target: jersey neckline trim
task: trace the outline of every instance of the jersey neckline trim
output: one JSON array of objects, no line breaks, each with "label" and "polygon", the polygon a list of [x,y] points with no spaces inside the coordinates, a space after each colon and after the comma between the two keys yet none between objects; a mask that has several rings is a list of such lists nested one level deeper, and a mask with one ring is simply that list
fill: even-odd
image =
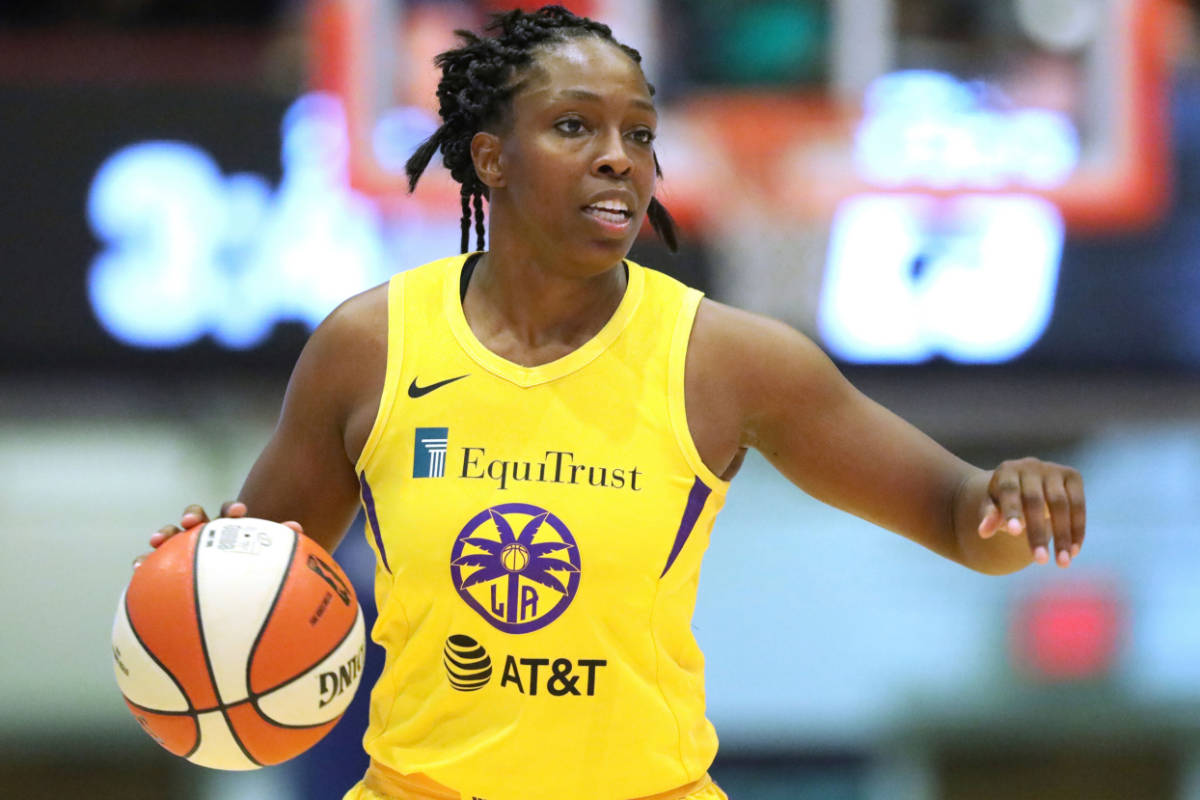
[{"label": "jersey neckline trim", "polygon": [[472,360],[488,372],[523,388],[544,384],[577,372],[598,357],[620,336],[634,316],[644,293],[645,278],[642,267],[629,260],[623,261],[628,270],[627,287],[614,313],[599,331],[580,347],[556,360],[538,366],[526,367],[507,360],[488,349],[477,339],[466,319],[460,296],[462,269],[472,254],[466,254],[452,262],[443,279],[443,298],[445,315],[452,332],[459,344]]}]

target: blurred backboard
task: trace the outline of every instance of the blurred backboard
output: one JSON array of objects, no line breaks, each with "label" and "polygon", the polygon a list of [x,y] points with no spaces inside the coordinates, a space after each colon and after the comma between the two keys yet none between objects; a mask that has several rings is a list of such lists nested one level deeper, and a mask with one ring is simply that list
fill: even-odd
[{"label": "blurred backboard", "polygon": [[[827,39],[817,51],[829,63],[809,70],[817,78],[788,83],[754,71],[754,30],[739,22],[740,40],[717,40],[722,33],[694,24],[714,2],[683,4],[595,0],[566,5],[606,21],[647,56],[648,72],[657,81],[659,41],[666,41],[663,73],[688,89],[666,104],[660,154],[668,177],[665,192],[682,221],[699,229],[753,207],[774,209],[772,218],[827,222],[844,199],[867,192],[1036,194],[1057,206],[1070,229],[1131,229],[1151,224],[1163,210],[1168,190],[1164,81],[1170,5],[1162,0],[808,0],[814,26]],[[405,3],[398,0],[322,0],[314,4],[315,83],[344,98],[352,146],[351,175],[355,187],[390,203],[407,203],[402,161],[435,126],[433,55],[454,44],[453,28],[478,26],[483,12],[531,3]],[[713,47],[736,59],[738,46],[751,63],[724,83],[683,56],[688,51]],[[431,173],[416,203],[456,208],[457,188]],[[779,18],[779,3],[752,0],[741,4],[767,23]]]},{"label": "blurred backboard", "polygon": [[[597,0],[567,5],[611,24],[619,37],[646,51],[647,76],[663,90],[657,151],[666,176],[658,194],[684,228],[714,255],[712,294],[724,301],[780,318],[813,335],[839,360],[858,363],[918,363],[939,358],[964,363],[996,363],[1014,360],[1038,341],[1052,320],[1065,237],[1144,230],[1160,219],[1168,205],[1167,74],[1173,5],[1164,0],[660,0]],[[384,213],[415,222],[453,224],[460,212],[458,187],[436,163],[409,196],[403,162],[436,127],[434,54],[454,45],[453,28],[478,28],[484,12],[517,4],[405,3],[394,0],[318,0],[313,17],[317,87],[339,96],[346,107],[351,185],[376,199]],[[978,313],[989,301],[1004,314]]]},{"label": "blurred backboard", "polygon": [[[952,0],[842,0],[831,4],[830,80],[823,90],[713,91],[688,97],[677,110],[692,142],[704,143],[667,175],[687,174],[680,201],[703,197],[701,207],[726,217],[727,207],[713,197],[750,198],[779,216],[802,220],[828,220],[843,199],[866,193],[919,193],[950,197],[957,193],[1032,194],[1054,203],[1072,230],[1137,229],[1154,222],[1164,209],[1168,192],[1165,83],[1170,6],[1159,0],[1005,0],[996,3]],[[739,176],[735,193],[700,189],[715,157]]]}]

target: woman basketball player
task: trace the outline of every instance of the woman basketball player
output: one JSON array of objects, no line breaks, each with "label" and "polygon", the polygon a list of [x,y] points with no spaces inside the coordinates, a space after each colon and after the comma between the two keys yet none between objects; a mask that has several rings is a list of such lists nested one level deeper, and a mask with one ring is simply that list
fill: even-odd
[{"label": "woman basketball player", "polygon": [[[718,741],[704,713],[703,660],[690,629],[701,559],[716,514],[748,448],[754,447],[799,488],[980,572],[1000,575],[1052,559],[1066,567],[1084,541],[1084,488],[1076,470],[1026,457],[986,471],[965,463],[852,388],[815,344],[785,325],[702,298],[699,293],[625,258],[645,217],[672,247],[674,224],[656,199],[655,109],[637,52],[614,41],[608,28],[551,6],[532,14],[509,12],[438,59],[441,127],[408,163],[412,186],[437,150],[463,191],[463,254],[416,268],[344,303],[315,331],[296,364],[277,428],[225,515],[289,520],[331,552],[362,505],[376,556],[377,641],[386,649],[386,665],[372,693],[368,772],[346,799],[627,800],[634,798],[725,798],[707,775]],[[194,505],[180,521],[187,528],[207,519]],[[488,247],[484,251],[482,197],[489,201]],[[466,254],[473,216],[480,250]],[[155,547],[179,528],[169,525],[151,538]]]}]

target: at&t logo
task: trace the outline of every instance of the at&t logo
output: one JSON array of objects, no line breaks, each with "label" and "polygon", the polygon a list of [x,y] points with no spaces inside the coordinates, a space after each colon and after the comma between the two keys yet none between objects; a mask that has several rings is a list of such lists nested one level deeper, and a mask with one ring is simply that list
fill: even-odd
[{"label": "at&t logo", "polygon": [[[607,665],[607,659],[580,659],[536,657],[518,657],[512,654],[506,654],[499,684],[500,688],[531,696],[546,694],[557,697],[570,696],[593,696],[597,693],[598,671]],[[481,689],[489,683],[493,671],[491,659],[483,646],[469,636],[459,634],[448,637],[443,653],[443,662],[450,685],[458,691],[469,692]]]},{"label": "at&t logo", "polygon": [[447,640],[443,655],[443,661],[450,683],[454,688],[465,692],[478,690],[487,684],[492,674],[491,660],[484,648],[471,637],[463,635],[452,635]]},{"label": "at&t logo", "polygon": [[507,633],[520,634],[543,628],[565,611],[577,593],[580,577],[580,555],[574,538],[563,522],[546,510],[530,504],[508,503],[485,509],[470,520],[455,540],[451,556],[451,578],[462,599],[494,627]]}]

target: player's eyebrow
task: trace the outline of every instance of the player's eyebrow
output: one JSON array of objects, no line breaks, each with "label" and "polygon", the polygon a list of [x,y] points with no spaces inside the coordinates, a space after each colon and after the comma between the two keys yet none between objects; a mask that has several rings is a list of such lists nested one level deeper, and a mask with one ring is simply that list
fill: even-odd
[{"label": "player's eyebrow", "polygon": [[[580,89],[564,89],[559,94],[563,97],[590,102],[600,102],[604,99],[599,95],[591,91]],[[636,98],[631,101],[632,105],[647,111],[656,112],[657,110],[653,103],[642,98]]]}]

